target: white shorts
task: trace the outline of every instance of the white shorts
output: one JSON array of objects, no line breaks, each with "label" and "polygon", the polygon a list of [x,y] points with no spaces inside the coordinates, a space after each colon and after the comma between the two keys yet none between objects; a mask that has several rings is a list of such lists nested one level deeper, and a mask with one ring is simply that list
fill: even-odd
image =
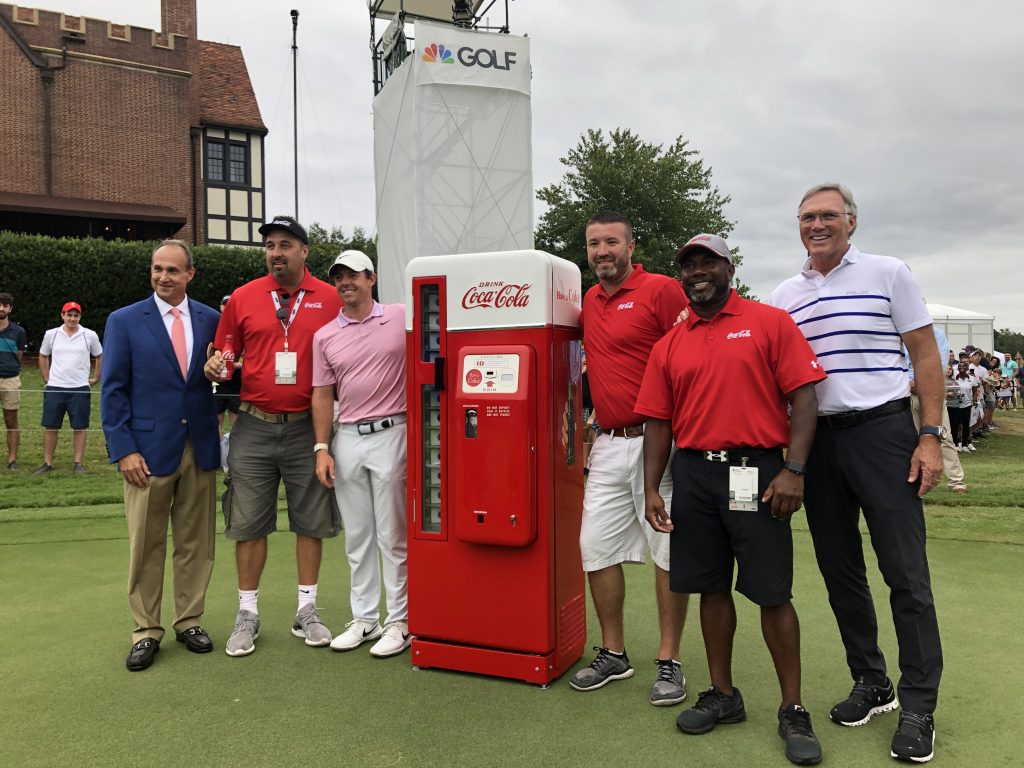
[{"label": "white shorts", "polygon": [[[591,572],[624,562],[644,564],[648,550],[658,567],[669,571],[669,534],[656,532],[645,519],[643,464],[643,438],[614,437],[603,433],[597,437],[590,455],[590,465],[584,497],[580,544],[584,571]],[[671,508],[672,483],[670,471],[671,457],[659,486],[667,510]]]}]

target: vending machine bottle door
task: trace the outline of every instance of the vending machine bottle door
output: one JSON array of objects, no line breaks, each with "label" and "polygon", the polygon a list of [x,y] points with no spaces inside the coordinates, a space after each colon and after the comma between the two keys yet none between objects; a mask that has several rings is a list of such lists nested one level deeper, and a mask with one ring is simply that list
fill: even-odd
[{"label": "vending machine bottle door", "polygon": [[511,547],[523,547],[535,541],[537,529],[537,404],[535,351],[532,347],[524,345],[465,346],[458,350],[454,393],[450,393],[453,403],[449,410],[448,441],[451,466],[458,467],[458,475],[453,475],[449,495],[455,535],[460,541]]}]

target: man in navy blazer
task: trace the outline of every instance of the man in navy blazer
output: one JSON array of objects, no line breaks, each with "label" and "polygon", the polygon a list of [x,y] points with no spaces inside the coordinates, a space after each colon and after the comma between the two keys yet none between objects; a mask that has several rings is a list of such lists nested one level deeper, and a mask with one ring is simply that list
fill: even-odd
[{"label": "man in navy blazer", "polygon": [[118,463],[123,479],[130,548],[128,596],[134,624],[133,645],[125,664],[132,672],[150,667],[165,633],[160,621],[168,519],[173,533],[174,628],[177,640],[197,654],[212,651],[212,641],[200,625],[214,562],[216,497],[216,469],[219,465],[219,438],[214,395],[202,369],[220,317],[215,309],[187,298],[186,290],[195,273],[191,251],[183,240],[165,240],[153,251],[150,274],[154,295],[109,315],[104,336],[106,370],[101,389],[101,416],[111,461]]}]

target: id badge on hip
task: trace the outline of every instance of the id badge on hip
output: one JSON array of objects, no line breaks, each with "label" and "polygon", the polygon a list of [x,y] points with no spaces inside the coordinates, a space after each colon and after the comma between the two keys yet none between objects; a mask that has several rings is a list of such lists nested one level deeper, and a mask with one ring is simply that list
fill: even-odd
[{"label": "id badge on hip", "polygon": [[729,483],[729,509],[739,511],[756,511],[758,507],[758,467],[730,466]]},{"label": "id badge on hip", "polygon": [[277,352],[275,359],[275,384],[286,385],[293,385],[297,383],[297,356],[295,352]]}]

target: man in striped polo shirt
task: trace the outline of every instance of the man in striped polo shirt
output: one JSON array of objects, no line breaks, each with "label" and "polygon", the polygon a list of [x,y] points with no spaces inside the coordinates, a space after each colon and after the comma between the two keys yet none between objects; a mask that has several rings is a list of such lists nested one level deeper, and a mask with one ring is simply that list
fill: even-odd
[{"label": "man in striped polo shirt", "polygon": [[[942,667],[942,654],[925,547],[925,530],[921,498],[938,483],[942,469],[941,450],[942,366],[922,294],[908,267],[899,259],[862,253],[849,240],[857,226],[857,209],[851,193],[840,184],[820,184],[807,191],[798,208],[799,232],[808,256],[800,273],[776,287],[770,302],[790,312],[829,376],[816,386],[819,420],[807,468],[804,502],[818,562],[845,647],[854,686],[849,697],[832,708],[830,719],[844,726],[864,725],[875,715],[895,709],[903,704],[891,751],[892,758],[922,762],[932,759],[934,742],[934,713]],[[889,587],[902,678],[894,691],[878,641],[875,610],[868,584],[859,525],[861,511],[868,526],[879,567]],[[901,339],[915,368],[922,427],[917,431],[911,415],[909,381],[901,356]]]}]

